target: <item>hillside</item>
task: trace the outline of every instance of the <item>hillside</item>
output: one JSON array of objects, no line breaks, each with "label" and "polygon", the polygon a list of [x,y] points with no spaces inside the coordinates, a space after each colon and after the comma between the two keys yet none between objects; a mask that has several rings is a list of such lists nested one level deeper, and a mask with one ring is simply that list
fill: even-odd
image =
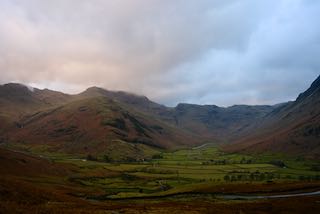
[{"label": "hillside", "polygon": [[0,142],[8,142],[7,131],[12,128],[19,126],[19,120],[25,116],[41,110],[51,108],[54,106],[60,105],[69,101],[73,97],[63,93],[50,90],[46,89],[42,90],[38,89],[34,89],[21,84],[13,83],[8,84],[0,85],[0,121],[1,119],[0,128]]},{"label": "hillside", "polygon": [[147,97],[124,92],[115,92],[96,87],[92,87],[77,95],[78,99],[85,97],[90,97],[103,96],[117,101],[136,111],[141,111],[156,119],[176,127],[180,128],[197,136],[197,137],[204,138],[218,142],[224,142],[235,137],[246,130],[251,123],[271,112],[276,107],[272,106],[259,106],[237,105],[225,108],[212,105],[200,105],[180,103],[176,107],[172,108],[150,101]]},{"label": "hillside", "polygon": [[[273,108],[269,106],[234,106],[227,108],[186,104],[180,104],[176,107],[172,108],[150,101],[147,97],[125,92],[111,91],[96,87],[92,87],[77,95],[69,95],[59,92],[49,90],[31,89],[24,85],[11,83],[0,87],[0,110],[2,119],[0,136],[1,142],[9,142],[48,145],[56,151],[79,153],[104,153],[120,143],[125,150],[135,150],[133,146],[146,145],[155,149],[172,149],[181,147],[198,145],[207,141],[219,143],[225,141],[228,136],[234,136],[246,128],[250,122],[268,113]],[[143,156],[140,151],[137,156]]]},{"label": "hillside", "polygon": [[[16,142],[28,145],[50,147],[50,151],[78,154],[108,155],[114,158],[130,158],[134,159],[149,158],[160,149],[170,149],[188,145],[188,143],[199,143],[201,142],[184,131],[157,120],[152,119],[147,115],[127,108],[115,100],[104,97],[92,97],[72,101],[66,104],[27,115],[20,119],[18,125],[12,128],[6,133],[11,142]],[[117,153],[120,157],[114,157]]]},{"label": "hillside", "polygon": [[77,95],[70,95],[46,89],[31,89],[24,85],[11,83],[0,86],[0,142],[8,144],[15,143],[31,146],[50,148],[50,151],[78,154],[108,155],[114,159],[141,159],[148,158],[162,150],[171,150],[183,147],[191,147],[208,142],[219,144],[233,143],[223,147],[228,151],[246,152],[253,153],[267,151],[306,156],[314,158],[319,154],[320,112],[320,82],[319,76],[307,91],[299,95],[296,101],[270,106],[259,106],[237,105],[229,107],[220,107],[212,105],[179,104],[174,108],[155,103],[146,97],[122,91],[111,91],[96,87],[92,87]]},{"label": "hillside", "polygon": [[17,117],[30,112],[37,110],[54,106],[68,102],[72,96],[59,92],[46,89],[42,90],[34,88],[29,88],[25,85],[14,83],[8,83],[10,84],[0,85],[0,111],[1,115],[8,114],[13,117]]},{"label": "hillside", "polygon": [[236,105],[227,108],[210,105],[179,104],[174,110],[172,114],[175,119],[175,123],[180,127],[187,130],[196,133],[201,136],[205,136],[223,143],[228,142],[232,139],[237,137],[240,134],[246,131],[251,123],[271,112],[274,107],[272,106],[258,106]]},{"label": "hillside", "polygon": [[275,109],[258,122],[261,125],[257,125],[255,131],[250,133],[248,136],[240,138],[233,144],[227,146],[226,151],[247,152],[279,152],[287,154],[306,156],[312,158],[319,158],[320,150],[320,75],[312,84],[309,89],[299,95],[295,101],[284,104]]}]

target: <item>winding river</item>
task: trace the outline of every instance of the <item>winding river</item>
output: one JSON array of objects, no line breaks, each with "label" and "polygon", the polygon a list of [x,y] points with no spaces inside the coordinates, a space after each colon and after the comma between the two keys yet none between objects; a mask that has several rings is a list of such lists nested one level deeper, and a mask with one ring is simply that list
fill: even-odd
[{"label": "winding river", "polygon": [[272,195],[265,196],[263,195],[224,195],[217,195],[218,198],[229,199],[227,200],[244,199],[248,199],[246,200],[255,199],[267,199],[284,198],[294,197],[305,196],[311,196],[320,195],[320,191],[315,191],[315,192],[297,193],[286,194]]}]

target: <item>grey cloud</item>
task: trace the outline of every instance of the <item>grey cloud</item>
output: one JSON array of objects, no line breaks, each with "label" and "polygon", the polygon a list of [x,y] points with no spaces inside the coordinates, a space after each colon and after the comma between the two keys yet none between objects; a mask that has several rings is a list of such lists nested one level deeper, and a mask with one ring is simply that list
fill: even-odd
[{"label": "grey cloud", "polygon": [[125,90],[143,94],[159,102],[173,106],[178,102],[188,102],[227,105],[237,103],[260,104],[271,104],[292,99],[300,92],[306,88],[319,73],[320,30],[317,26],[317,15],[320,9],[320,3],[316,1],[283,0],[279,1],[229,0],[192,0],[188,1],[176,0],[116,0],[107,1],[101,0],[58,0],[54,1],[36,0],[25,1],[21,0],[1,0],[0,5],[0,67],[1,76],[0,82],[18,81],[40,87],[47,87],[74,93],[82,90],[89,86],[94,85],[116,90]]}]

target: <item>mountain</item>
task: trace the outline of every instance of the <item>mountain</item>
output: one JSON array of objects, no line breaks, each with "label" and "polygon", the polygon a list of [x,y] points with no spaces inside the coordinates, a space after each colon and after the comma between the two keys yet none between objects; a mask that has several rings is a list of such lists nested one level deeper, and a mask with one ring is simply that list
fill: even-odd
[{"label": "mountain", "polygon": [[91,87],[89,88],[83,92],[77,95],[78,99],[92,97],[104,96],[117,101],[139,109],[142,110],[148,110],[153,112],[157,110],[157,109],[161,110],[165,110],[168,108],[163,105],[158,104],[149,100],[147,97],[126,92],[122,91],[110,91],[102,88],[96,87]]},{"label": "mountain", "polygon": [[191,147],[208,142],[219,144],[227,144],[223,148],[228,151],[245,152],[254,153],[267,151],[306,156],[314,158],[319,154],[320,112],[320,83],[319,76],[307,91],[299,95],[296,101],[279,104],[272,106],[264,105],[260,106],[236,105],[229,107],[220,107],[213,105],[200,105],[180,103],[175,107],[168,107],[154,102],[143,96],[121,91],[110,91],[102,88],[92,87],[77,95],[70,95],[46,89],[42,90],[12,83],[0,86],[0,143],[9,144],[19,144],[40,149],[44,148],[51,151],[78,154],[91,154],[99,156],[107,155],[113,159],[140,159],[149,158],[163,150],[170,150],[185,147]]},{"label": "mountain", "polygon": [[272,111],[275,107],[271,106],[259,106],[237,105],[226,108],[220,107],[213,105],[200,105],[180,103],[176,107],[172,108],[150,101],[147,97],[121,91],[117,92],[111,91],[96,87],[92,87],[76,96],[83,97],[87,97],[104,96],[122,103],[133,109],[147,113],[157,120],[160,120],[177,127],[192,133],[198,137],[222,142],[230,139],[243,131],[255,120],[262,117]]},{"label": "mountain", "polygon": [[237,105],[225,108],[212,105],[178,104],[172,113],[173,117],[175,120],[176,125],[182,128],[198,134],[200,136],[205,136],[211,139],[221,142],[227,142],[246,130],[252,122],[264,116],[273,110],[274,106],[257,106]]},{"label": "mountain", "polygon": [[151,118],[147,115],[133,110],[112,99],[105,97],[92,97],[73,101],[66,104],[32,114],[26,116],[19,121],[19,126],[13,130],[9,134],[14,141],[18,141],[22,139],[28,142],[39,142],[43,144],[48,144],[66,142],[71,143],[65,145],[64,149],[73,152],[81,153],[91,149],[103,150],[115,140],[131,143],[142,144],[157,148],[172,148],[181,145],[187,145],[188,141],[184,138],[188,135],[181,130]]},{"label": "mountain", "polygon": [[46,89],[42,90],[34,89],[24,85],[15,83],[8,83],[10,84],[0,85],[0,121],[1,119],[0,128],[0,142],[3,141],[5,133],[8,129],[18,125],[18,121],[23,117],[28,114],[30,114],[40,110],[45,109],[68,102],[71,98],[71,96],[60,92],[53,91]]},{"label": "mountain", "polygon": [[73,96],[59,92],[46,89],[42,90],[15,83],[8,83],[10,84],[0,85],[0,106],[1,112],[10,112],[12,116],[24,114],[35,110],[53,106],[67,102]]},{"label": "mountain", "polygon": [[307,157],[312,158],[319,158],[320,150],[320,75],[305,92],[300,94],[295,101],[280,105],[256,123],[256,129],[248,134],[247,136],[243,136],[237,140],[232,144],[225,147],[226,151],[243,152],[265,152],[265,151],[278,153],[282,153]]},{"label": "mountain", "polygon": [[7,84],[0,87],[0,110],[3,120],[6,118],[6,122],[1,123],[0,136],[0,143],[17,143],[37,148],[46,147],[51,151],[64,152],[76,154],[108,155],[114,159],[139,159],[148,158],[164,149],[173,149],[202,143],[202,138],[198,138],[178,127],[157,119],[152,113],[156,109],[166,109],[167,107],[154,103],[145,97],[123,92],[114,92],[95,87],[89,88],[84,92],[77,95],[69,95],[49,90],[30,89],[26,86],[18,84]]}]

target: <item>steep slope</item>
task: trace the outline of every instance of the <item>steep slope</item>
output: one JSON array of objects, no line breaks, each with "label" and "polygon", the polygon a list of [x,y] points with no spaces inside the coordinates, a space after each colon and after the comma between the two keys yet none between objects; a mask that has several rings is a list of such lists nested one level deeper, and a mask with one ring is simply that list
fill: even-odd
[{"label": "steep slope", "polygon": [[78,99],[82,97],[87,97],[104,96],[116,100],[137,111],[142,111],[149,114],[153,118],[177,127],[193,134],[198,137],[217,142],[224,142],[237,136],[246,130],[252,122],[264,116],[272,111],[276,107],[270,106],[257,106],[237,105],[226,108],[219,107],[214,105],[205,105],[185,104],[183,103],[179,104],[174,108],[164,106],[151,101],[146,97],[124,92],[115,92],[96,87],[91,87],[84,92],[78,95]]},{"label": "steep slope", "polygon": [[0,143],[7,143],[11,142],[44,145],[48,145],[52,150],[66,152],[84,154],[101,154],[120,149],[127,150],[130,154],[134,153],[134,158],[145,157],[145,153],[152,153],[160,149],[172,149],[184,146],[191,147],[208,141],[217,143],[236,142],[230,146],[225,146],[226,150],[231,151],[258,152],[266,151],[275,152],[284,152],[292,154],[315,156],[320,153],[319,148],[320,83],[319,76],[307,91],[299,95],[296,101],[272,106],[257,106],[237,105],[225,108],[212,105],[178,104],[174,109],[151,101],[146,97],[124,92],[109,91],[98,87],[92,87],[77,95],[69,95],[49,90],[30,89],[22,84],[7,84],[0,87]]},{"label": "steep slope", "polygon": [[312,84],[308,90],[298,96],[297,100],[280,106],[274,110],[260,121],[256,128],[255,132],[251,132],[248,137],[243,137],[235,143],[226,147],[228,151],[262,152],[278,152],[297,155],[307,156],[311,158],[319,158],[320,150],[320,77],[318,77]]},{"label": "steep slope", "polygon": [[[1,119],[5,121],[17,119],[18,118],[22,115],[36,109],[44,107],[44,105],[32,95],[33,92],[23,85],[10,83],[12,84],[8,84],[2,85],[0,87],[0,115]],[[4,125],[3,122],[2,125]]]},{"label": "steep slope", "polygon": [[[61,104],[66,103],[72,99],[72,96],[59,92],[46,89],[42,90],[38,89],[28,88],[27,86],[15,83],[8,83],[10,84],[0,85],[0,116],[4,121],[11,122],[15,121],[27,114],[43,109],[50,108]],[[1,124],[4,126],[4,123]]]},{"label": "steep slope", "polygon": [[122,91],[110,91],[102,88],[96,87],[91,87],[86,90],[80,94],[76,95],[77,99],[92,97],[104,96],[117,101],[121,103],[125,104],[133,108],[135,108],[141,111],[146,111],[154,114],[160,112],[169,110],[170,108],[167,107],[163,105],[153,102],[146,97],[145,96],[137,95],[135,94]]},{"label": "steep slope", "polygon": [[0,128],[0,142],[7,141],[6,132],[10,127],[19,126],[17,121],[21,119],[24,115],[28,114],[44,109],[50,108],[57,105],[68,102],[68,101],[73,98],[69,95],[54,91],[48,90],[49,89],[42,90],[30,88],[24,85],[15,83],[8,83],[10,84],[0,85],[0,121],[1,119]]},{"label": "steep slope", "polygon": [[55,151],[83,154],[96,154],[100,155],[108,153],[112,149],[116,149],[122,147],[125,149],[136,150],[138,156],[145,157],[141,150],[147,149],[152,150],[175,148],[188,145],[188,143],[200,143],[200,141],[184,131],[152,118],[145,114],[129,109],[124,105],[115,100],[104,97],[94,97],[85,99],[72,101],[67,104],[56,107],[27,116],[20,120],[18,126],[8,132],[9,137],[11,141],[27,144],[39,144],[48,146]]},{"label": "steep slope", "polygon": [[234,106],[227,108],[205,105],[180,104],[174,108],[164,106],[151,101],[146,97],[124,92],[109,91],[98,87],[92,87],[77,95],[70,95],[48,90],[30,89],[24,85],[16,84],[7,84],[0,87],[0,111],[3,115],[0,130],[0,142],[13,142],[43,144],[49,145],[56,150],[65,152],[80,153],[96,153],[122,147],[126,150],[134,150],[133,145],[147,145],[154,148],[171,149],[183,146],[193,146],[209,141],[219,143],[233,138],[247,129],[248,125],[258,118],[263,117],[274,108],[270,106]]},{"label": "steep slope", "polygon": [[55,163],[53,163],[48,160],[38,157],[31,156],[23,153],[9,150],[0,147],[0,174],[3,176],[9,175],[12,176],[39,176],[44,175],[49,176],[62,176],[70,173],[72,168],[69,165],[68,167]]},{"label": "steep slope", "polygon": [[[76,191],[72,184],[65,179],[67,177],[75,173],[76,167],[70,164],[55,163],[55,162],[42,158],[15,151],[0,148],[0,201],[1,213],[25,213],[28,209],[31,213],[37,212],[38,208],[31,211],[33,206],[37,205],[41,206],[46,205],[53,201],[66,203],[66,201],[75,201],[78,199],[72,197],[67,193]],[[23,208],[18,208],[22,203],[25,207]]]},{"label": "steep slope", "polygon": [[[145,97],[123,92],[114,92],[94,87],[88,89],[84,92],[77,95],[69,95],[45,89],[44,90],[32,89],[20,84],[7,84],[0,87],[0,115],[1,119],[0,130],[0,143],[17,143],[43,145],[49,146],[51,151],[65,152],[83,154],[108,154],[116,159],[129,157],[133,159],[149,158],[160,149],[172,149],[191,144],[198,144],[203,142],[203,138],[199,138],[177,127],[157,119],[153,113],[158,109],[166,110],[167,107],[154,103]],[[121,153],[120,150],[127,151]]]},{"label": "steep slope", "polygon": [[53,91],[46,89],[43,90],[30,88],[24,85],[15,83],[8,83],[10,84],[0,85],[0,114],[5,115],[9,114],[10,116],[15,118],[27,113],[44,108],[55,106],[64,103],[68,102],[72,96],[59,92]]}]

